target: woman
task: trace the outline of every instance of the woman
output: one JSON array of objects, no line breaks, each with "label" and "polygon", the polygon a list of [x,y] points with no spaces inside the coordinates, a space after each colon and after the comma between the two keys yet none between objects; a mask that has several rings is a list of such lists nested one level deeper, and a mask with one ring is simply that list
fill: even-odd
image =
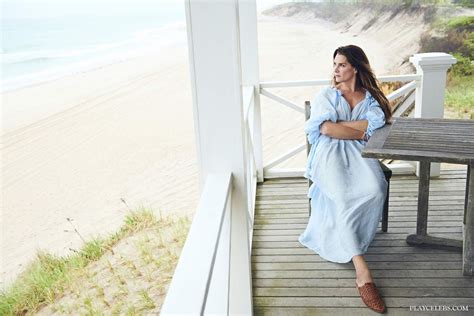
[{"label": "woman", "polygon": [[382,313],[386,310],[384,303],[379,294],[363,256],[374,237],[381,218],[388,185],[377,159],[361,158],[361,151],[369,137],[391,118],[389,103],[378,86],[367,57],[361,48],[353,45],[336,48],[333,57],[334,64],[332,86],[324,89],[318,94],[312,104],[311,116],[305,125],[305,131],[312,146],[308,159],[305,177],[313,181],[308,193],[311,200],[311,215],[306,229],[299,237],[300,243],[316,252],[323,258],[329,261],[341,263],[352,261],[356,271],[356,286],[365,304],[373,310]]}]

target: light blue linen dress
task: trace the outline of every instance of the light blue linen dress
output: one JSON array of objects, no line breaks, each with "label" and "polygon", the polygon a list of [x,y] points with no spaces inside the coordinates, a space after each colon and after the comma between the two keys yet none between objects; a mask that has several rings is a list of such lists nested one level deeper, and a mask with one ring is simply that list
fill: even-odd
[{"label": "light blue linen dress", "polygon": [[382,127],[385,123],[384,112],[376,101],[367,90],[365,99],[356,105],[352,111],[350,106],[342,96],[340,91],[334,87],[327,87],[317,94],[312,104],[310,118],[306,123],[304,129],[312,146],[311,150],[308,156],[305,178],[311,179],[313,183],[309,189],[308,195],[311,199],[311,214],[306,229],[299,237],[299,243],[313,250],[326,260],[341,263],[349,262],[354,255],[365,253],[374,237],[381,218],[387,189],[387,183],[377,159],[363,158],[360,153],[366,142],[362,140],[341,140],[320,134],[320,125],[327,120],[335,121],[368,120],[367,134],[369,138],[376,129]]}]

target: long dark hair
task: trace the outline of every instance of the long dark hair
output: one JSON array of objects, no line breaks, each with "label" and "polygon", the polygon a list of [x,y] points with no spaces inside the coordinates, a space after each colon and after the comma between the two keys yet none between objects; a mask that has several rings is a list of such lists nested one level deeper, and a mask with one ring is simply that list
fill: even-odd
[{"label": "long dark hair", "polygon": [[[379,84],[373,72],[366,55],[360,47],[352,45],[338,47],[333,54],[333,61],[337,54],[345,56],[350,64],[357,70],[356,77],[356,88],[364,88],[370,92],[370,93],[379,104],[384,112],[386,121],[388,122],[392,116],[388,100],[380,89]],[[333,75],[332,85],[336,86],[335,78]]]}]

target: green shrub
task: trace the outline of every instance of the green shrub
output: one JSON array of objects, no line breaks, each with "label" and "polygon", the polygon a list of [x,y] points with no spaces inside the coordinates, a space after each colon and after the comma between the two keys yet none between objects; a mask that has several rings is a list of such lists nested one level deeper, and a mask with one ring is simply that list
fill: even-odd
[{"label": "green shrub", "polygon": [[463,42],[463,44],[460,50],[460,52],[464,55],[468,57],[472,60],[474,60],[474,32],[469,32]]},{"label": "green shrub", "polygon": [[449,71],[454,75],[459,76],[471,76],[474,72],[474,65],[470,58],[466,57],[461,54],[457,53],[453,54],[453,56],[457,59],[457,63],[452,66]]},{"label": "green shrub", "polygon": [[460,17],[455,17],[449,20],[447,24],[447,28],[454,29],[458,31],[473,31],[474,29],[474,16],[458,16]]},{"label": "green shrub", "polygon": [[474,16],[461,16],[443,22],[439,22],[437,26],[444,34],[440,37],[432,37],[428,31],[422,36],[420,41],[421,47],[420,52],[447,52],[451,54],[459,54],[471,60],[474,59]]},{"label": "green shrub", "polygon": [[471,0],[453,0],[453,3],[456,4],[467,7],[472,8],[474,7],[474,2]]},{"label": "green shrub", "polygon": [[458,75],[454,72],[450,71],[448,78],[448,84],[446,92],[445,101],[445,106],[448,111],[452,113],[450,118],[467,118],[474,119],[474,81],[471,76]]}]

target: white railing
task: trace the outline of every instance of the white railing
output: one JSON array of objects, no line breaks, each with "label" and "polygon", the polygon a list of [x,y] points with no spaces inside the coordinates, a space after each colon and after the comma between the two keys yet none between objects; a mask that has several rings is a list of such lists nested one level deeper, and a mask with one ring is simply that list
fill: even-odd
[{"label": "white railing", "polygon": [[254,123],[255,117],[254,113],[255,101],[255,88],[252,86],[245,86],[242,93],[243,97],[244,121],[244,143],[247,163],[246,167],[248,200],[248,228],[250,245],[252,244],[253,234],[253,227],[255,208],[257,181],[257,170],[255,158],[254,141]]},{"label": "white railing", "polygon": [[[232,184],[230,172],[229,174],[210,174],[207,178],[193,222],[184,246],[163,306],[160,315],[189,314],[228,314],[229,303],[230,259],[231,198]],[[244,131],[245,136],[246,170],[248,201],[248,217],[249,245],[252,244],[254,214],[255,208],[257,180],[257,171],[254,152],[254,128],[255,87],[247,86],[242,89],[242,102],[245,126]],[[251,247],[247,250],[251,253]]]},{"label": "white railing", "polygon": [[[300,113],[305,113],[305,108],[268,90],[268,89],[273,88],[301,87],[308,86],[322,86],[331,84],[331,79],[318,79],[320,80],[302,81],[272,82],[260,82],[260,94],[265,96],[280,104]],[[304,169],[296,169],[292,168],[280,169],[274,167],[293,157],[306,149],[306,143],[303,142],[268,162],[263,167],[265,178],[273,178],[284,177],[303,176]],[[409,102],[414,103],[414,92],[422,78],[421,75],[415,74],[406,75],[381,76],[377,78],[380,82],[408,82],[395,91],[386,96],[391,101],[401,98],[405,99],[405,103]],[[389,165],[391,169],[398,173],[413,173],[415,169],[414,165],[408,162]]]},{"label": "white railing", "polygon": [[232,176],[230,172],[220,174],[209,174],[206,179],[205,185],[189,232],[164,302],[160,315],[176,315],[227,314],[229,303],[230,258],[231,208]]}]

